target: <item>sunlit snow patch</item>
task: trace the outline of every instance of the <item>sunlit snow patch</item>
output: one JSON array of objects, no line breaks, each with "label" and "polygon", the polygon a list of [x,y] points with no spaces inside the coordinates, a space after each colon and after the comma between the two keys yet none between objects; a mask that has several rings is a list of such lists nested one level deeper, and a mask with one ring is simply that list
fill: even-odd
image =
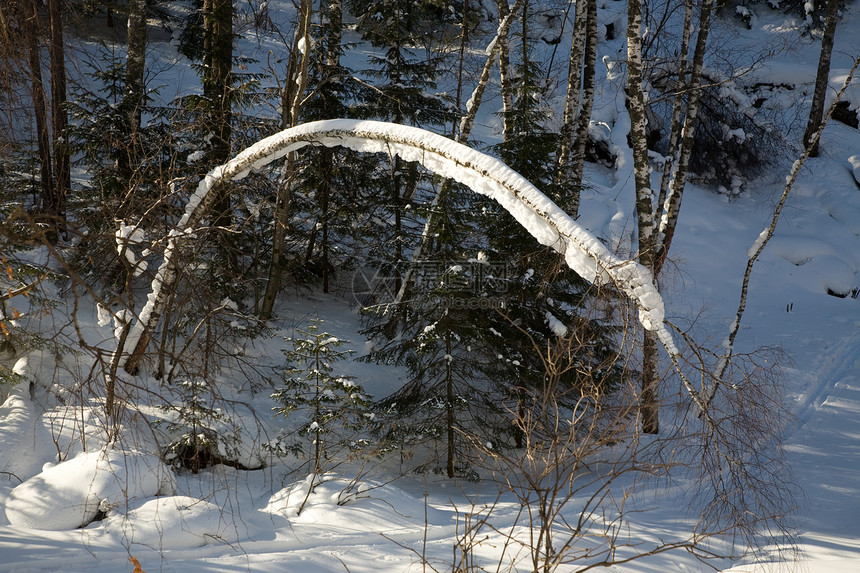
[{"label": "sunlit snow patch", "polygon": [[121,537],[124,542],[144,545],[166,549],[177,549],[197,547],[210,543],[227,542],[235,542],[237,537],[236,518],[232,513],[210,502],[187,496],[167,496],[136,503],[125,513],[118,511],[111,514],[105,524],[112,535]]},{"label": "sunlit snow patch", "polygon": [[83,453],[68,461],[46,467],[42,472],[19,485],[10,492],[5,509],[6,516],[12,525],[33,529],[52,530],[64,530],[77,528],[89,524],[100,512],[105,512],[126,503],[129,499],[152,496],[161,493],[172,493],[174,482],[171,472],[155,455],[115,450],[103,450]]}]

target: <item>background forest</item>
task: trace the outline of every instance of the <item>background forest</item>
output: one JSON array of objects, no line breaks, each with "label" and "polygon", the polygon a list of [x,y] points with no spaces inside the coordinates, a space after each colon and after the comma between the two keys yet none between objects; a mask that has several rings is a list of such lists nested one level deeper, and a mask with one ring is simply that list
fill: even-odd
[{"label": "background forest", "polygon": [[[25,529],[55,548],[82,541],[113,570],[173,570],[210,557],[227,570],[333,570],[568,571],[627,564],[647,570],[798,560],[808,542],[798,515],[806,488],[791,472],[791,439],[813,403],[811,355],[839,357],[839,377],[852,370],[853,341],[835,351],[804,326],[794,331],[759,310],[768,293],[789,318],[796,304],[810,324],[857,313],[856,245],[860,161],[857,17],[853,3],[700,1],[406,0],[9,0],[0,7],[0,254],[5,272],[0,300],[0,479],[0,553],[15,571],[37,541],[10,541]],[[823,204],[846,237],[811,231],[809,239],[787,233],[781,217],[800,227],[809,206],[794,195]],[[356,551],[328,551],[318,529],[295,533],[311,523],[374,532]],[[818,306],[811,312],[785,277],[806,275]],[[303,550],[332,556],[297,565]]]}]

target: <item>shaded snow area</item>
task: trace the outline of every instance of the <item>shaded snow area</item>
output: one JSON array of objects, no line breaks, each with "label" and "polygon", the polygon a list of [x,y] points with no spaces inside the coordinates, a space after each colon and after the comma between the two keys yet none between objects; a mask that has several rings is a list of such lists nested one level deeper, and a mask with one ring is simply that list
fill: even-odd
[{"label": "shaded snow area", "polygon": [[[311,476],[308,453],[280,452],[283,420],[273,415],[272,387],[261,383],[281,380],[287,339],[318,317],[326,346],[342,343],[354,356],[332,365],[334,376],[348,376],[376,398],[389,395],[404,384],[404,369],[356,360],[369,353],[350,285],[337,287],[332,294],[285,292],[273,321],[261,335],[226,342],[237,365],[217,373],[218,391],[194,380],[168,387],[146,371],[135,377],[120,371],[116,380],[117,416],[106,421],[104,380],[87,377],[95,362],[71,352],[57,355],[42,349],[7,358],[18,383],[0,386],[0,573],[133,571],[132,556],[145,572],[241,572],[350,573],[453,571],[455,563],[478,563],[485,571],[531,570],[526,547],[535,534],[516,494],[493,481],[454,479],[400,470],[416,465],[407,452],[394,452],[368,462],[350,457],[338,468]],[[860,131],[832,121],[823,132],[820,156],[807,161],[787,202],[774,235],[762,253],[751,276],[749,298],[736,342],[738,354],[772,346],[783,352],[782,378],[790,415],[783,420],[784,450],[798,494],[791,522],[799,529],[799,552],[772,547],[782,561],[717,560],[705,565],[683,550],[665,552],[613,567],[612,571],[650,573],[682,571],[860,573],[860,171]],[[797,152],[774,153],[772,165],[730,194],[705,181],[687,187],[677,231],[660,284],[666,319],[707,340],[722,341],[735,317],[747,256],[768,223]],[[623,38],[599,45],[604,62],[591,131],[614,151],[614,166],[587,165],[580,217],[573,223],[605,258],[582,259],[580,266],[624,260],[630,253],[633,228],[632,156],[626,143],[629,120],[623,99],[623,74],[609,56],[623,49]],[[735,20],[718,26],[714,42],[779,42],[790,35],[794,45],[741,77],[745,86],[765,81],[776,84],[763,105],[771,111],[803,117],[809,103],[820,43],[801,36],[795,19],[762,9],[746,31]],[[687,507],[688,484],[681,479],[639,483],[630,498],[622,477],[617,498],[630,512],[622,528],[603,531],[604,537],[619,536],[619,554],[684,539],[693,526]],[[106,357],[123,325],[121,318],[82,297],[74,301],[77,325]],[[860,2],[847,7],[837,37],[830,83],[837,89],[860,45]],[[581,471],[591,483],[570,500],[562,516],[570,522],[601,520],[584,510],[600,479],[599,467]],[[176,466],[187,438],[212,444],[210,464],[196,472]],[[116,245],[131,265],[137,265],[135,228],[122,227]],[[490,142],[497,138],[498,117],[488,112],[475,126],[476,137]],[[599,11],[601,25],[623,23],[623,5],[613,3]],[[557,336],[567,334],[568,327],[548,310],[544,319]],[[851,110],[860,109],[860,82],[846,93]],[[173,47],[154,46],[152,56],[177,57]],[[654,161],[653,186],[659,188],[660,161]],[[60,304],[53,322],[67,324]],[[161,80],[179,84],[183,71]],[[547,245],[560,239],[548,226]],[[639,273],[636,265],[613,273]],[[727,87],[724,97],[742,97]],[[371,147],[350,139],[353,148]],[[802,119],[791,130],[802,132]]]}]

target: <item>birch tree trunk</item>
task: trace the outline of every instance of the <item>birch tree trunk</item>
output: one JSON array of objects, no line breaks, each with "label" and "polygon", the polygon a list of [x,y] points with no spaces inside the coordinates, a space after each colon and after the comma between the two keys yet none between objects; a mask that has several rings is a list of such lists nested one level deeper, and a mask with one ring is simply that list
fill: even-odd
[{"label": "birch tree trunk", "polygon": [[[500,85],[502,101],[503,132],[506,140],[510,132],[510,128],[508,118],[513,106],[513,98],[511,82],[512,74],[510,64],[509,28],[505,28],[504,33],[500,33],[498,38]],[[504,21],[510,11],[506,0],[497,0],[500,23]],[[522,6],[522,1],[517,3]]]},{"label": "birch tree trunk", "polygon": [[[837,19],[838,0],[827,0],[825,27],[820,54],[811,109],[803,140],[804,147],[806,147],[821,124],[829,78],[831,56],[835,38],[835,32],[837,24]],[[818,141],[810,149],[810,157],[818,157]]]},{"label": "birch tree trunk", "polygon": [[678,56],[678,65],[677,82],[675,86],[676,94],[673,104],[673,112],[670,127],[666,162],[664,164],[657,204],[658,208],[665,205],[670,181],[678,156],[678,149],[682,123],[682,115],[685,99],[687,80],[687,69],[689,45],[691,30],[693,0],[686,0],[681,46]]},{"label": "birch tree trunk", "polygon": [[699,91],[701,86],[702,70],[705,60],[705,50],[707,46],[714,0],[704,0],[699,21],[699,34],[696,40],[696,48],[693,54],[693,66],[690,72],[690,81],[686,88],[689,92],[683,128],[681,130],[681,142],[675,174],[670,185],[660,229],[661,238],[655,258],[654,275],[659,276],[675,234],[679,215],[690,166],[690,159],[693,155],[694,137],[696,133],[696,123],[699,113]]},{"label": "birch tree trunk", "polygon": [[693,149],[698,113],[699,96],[702,72],[714,0],[704,0],[701,9],[699,28],[688,86],[688,101],[682,129],[678,160],[663,210],[665,214],[661,219],[660,233],[661,237],[655,257],[654,271],[655,277],[659,276],[673,239],[676,228]]},{"label": "birch tree trunk", "polygon": [[560,140],[557,158],[557,167],[554,181],[560,192],[569,186],[571,177],[570,168],[571,155],[574,144],[575,124],[579,115],[580,97],[582,89],[583,61],[586,38],[586,3],[590,0],[576,0],[574,15],[574,21],[568,70],[568,81],[563,118],[563,123],[560,130]]},{"label": "birch tree trunk", "polygon": [[582,185],[586,147],[588,140],[591,115],[595,96],[596,58],[598,37],[597,36],[597,5],[596,0],[586,0],[586,21],[584,61],[581,102],[576,131],[576,146],[573,153],[570,180],[570,184],[575,191],[575,201],[571,205],[571,216],[576,218],[578,214],[580,191]]},{"label": "birch tree trunk", "polygon": [[[301,0],[298,27],[294,43],[292,47],[286,82],[282,96],[282,129],[297,125],[307,82],[308,68],[311,50],[311,27],[312,5],[311,0]],[[295,163],[295,153],[287,155],[284,169],[285,174],[280,183],[274,216],[274,232],[272,242],[272,253],[266,286],[259,315],[265,319],[272,316],[275,301],[283,280],[284,264],[286,252],[285,240],[289,221],[289,213],[291,201],[291,182],[288,175],[292,170],[290,166]],[[337,7],[339,14],[340,2],[333,2]]]},{"label": "birch tree trunk", "polygon": [[[633,154],[638,236],[638,258],[641,265],[653,274],[654,266],[655,231],[654,197],[650,184],[650,170],[647,150],[645,105],[642,79],[641,0],[628,0],[628,22],[627,33],[628,55],[628,105],[631,122],[630,132]],[[643,433],[656,434],[659,430],[659,418],[658,389],[659,385],[658,350],[659,342],[655,331],[643,330],[643,356],[640,407]]]}]

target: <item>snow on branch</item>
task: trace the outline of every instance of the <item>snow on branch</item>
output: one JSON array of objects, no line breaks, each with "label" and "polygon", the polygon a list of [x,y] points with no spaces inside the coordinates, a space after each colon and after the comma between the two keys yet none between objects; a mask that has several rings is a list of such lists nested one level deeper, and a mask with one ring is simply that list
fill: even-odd
[{"label": "snow on branch", "polygon": [[133,370],[147,343],[149,328],[157,323],[166,302],[166,289],[176,278],[176,264],[172,259],[178,243],[186,238],[207,213],[217,194],[210,191],[220,182],[240,179],[250,173],[306,145],[342,146],[362,152],[398,155],[406,161],[417,161],[434,173],[458,181],[478,193],[492,198],[513,215],[518,222],[543,245],[551,247],[564,256],[568,265],[583,278],[594,283],[614,283],[634,301],[638,308],[640,321],[646,329],[656,330],[670,355],[676,357],[678,352],[663,322],[664,310],[662,298],[653,284],[650,273],[634,261],[620,259],[595,236],[575,222],[560,208],[522,176],[498,160],[450,139],[418,128],[385,122],[337,119],[313,122],[286,129],[247,148],[225,164],[214,169],[206,175],[187,204],[184,215],[169,238],[164,260],[153,282],[151,292],[130,337],[135,349],[126,366],[126,370]]}]

